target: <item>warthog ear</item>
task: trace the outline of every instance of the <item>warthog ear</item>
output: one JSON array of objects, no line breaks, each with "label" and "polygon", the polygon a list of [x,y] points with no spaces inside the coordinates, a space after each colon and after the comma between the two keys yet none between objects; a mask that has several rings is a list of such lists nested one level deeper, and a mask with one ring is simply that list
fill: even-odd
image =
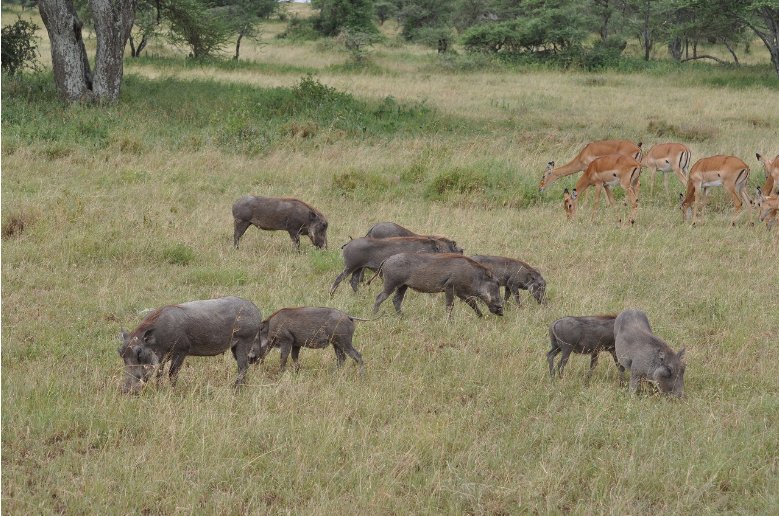
[{"label": "warthog ear", "polygon": [[127,345],[129,339],[129,335],[126,329],[122,328],[119,333],[117,337],[120,342],[121,343],[117,349],[118,353],[121,357],[123,352]]},{"label": "warthog ear", "polygon": [[147,329],[144,333],[142,337],[142,340],[148,345],[152,345],[152,346],[156,344],[156,340],[153,334],[153,330],[151,329]]},{"label": "warthog ear", "polygon": [[666,366],[661,366],[656,369],[655,374],[657,376],[663,377],[666,378],[670,377],[672,373],[670,368]]},{"label": "warthog ear", "polygon": [[661,363],[664,363],[665,359],[665,355],[666,356],[664,351],[660,351],[658,354],[658,358]]},{"label": "warthog ear", "polygon": [[677,355],[678,359],[682,360],[684,358],[686,349],[684,348],[682,348],[678,353]]},{"label": "warthog ear", "polygon": [[316,212],[315,214],[312,210],[310,213],[309,211],[309,220],[312,221],[316,219],[317,217]]}]

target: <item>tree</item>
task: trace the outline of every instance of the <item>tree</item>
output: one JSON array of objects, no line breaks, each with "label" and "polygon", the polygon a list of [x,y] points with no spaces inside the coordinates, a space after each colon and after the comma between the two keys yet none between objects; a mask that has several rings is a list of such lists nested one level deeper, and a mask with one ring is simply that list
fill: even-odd
[{"label": "tree", "polygon": [[408,0],[398,14],[402,27],[402,34],[405,39],[410,40],[415,39],[419,31],[424,28],[437,28],[446,27],[451,24],[452,17],[454,10],[454,5],[451,0]]},{"label": "tree", "polygon": [[314,21],[314,28],[321,34],[327,36],[336,36],[344,27],[356,32],[369,33],[377,33],[378,31],[373,21],[373,0],[312,0],[312,7],[319,10],[319,15]]},{"label": "tree", "polygon": [[95,27],[96,41],[95,68],[92,72],[82,37],[83,24],[77,14],[72,0],[39,0],[39,10],[50,39],[54,80],[60,96],[68,102],[85,101],[114,102],[118,99],[123,75],[123,52],[134,21],[134,0],[90,0],[90,14]]},{"label": "tree", "polygon": [[771,60],[777,74],[779,76],[779,0],[759,0],[749,1],[745,0],[730,3],[733,14],[739,19],[760,38],[768,50],[771,56]]},{"label": "tree", "polygon": [[131,57],[137,58],[147,45],[150,40],[157,34],[161,19],[161,4],[155,0],[140,0],[136,6],[136,14],[133,28],[128,39],[131,51]]},{"label": "tree", "polygon": [[211,56],[220,51],[231,37],[234,29],[229,20],[228,10],[222,7],[214,8],[200,0],[168,0],[162,7],[163,16],[169,21],[170,27],[169,38],[173,44],[189,46],[191,58],[198,59]]}]

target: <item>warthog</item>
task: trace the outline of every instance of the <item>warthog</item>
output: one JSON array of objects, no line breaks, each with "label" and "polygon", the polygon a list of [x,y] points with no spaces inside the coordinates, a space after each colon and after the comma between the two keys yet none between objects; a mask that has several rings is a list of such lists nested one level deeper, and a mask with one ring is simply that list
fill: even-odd
[{"label": "warthog", "polygon": [[327,235],[328,221],[322,213],[304,202],[294,198],[282,198],[260,197],[248,195],[238,199],[232,206],[232,212],[234,219],[234,247],[238,248],[239,240],[251,224],[263,230],[280,230],[287,231],[297,251],[300,252],[300,235],[308,235],[313,245],[319,248],[327,248]]},{"label": "warthog", "polygon": [[503,308],[498,281],[489,269],[467,257],[455,253],[431,254],[400,253],[390,257],[381,266],[376,275],[383,274],[384,282],[383,291],[377,296],[374,307],[374,313],[378,312],[379,306],[397,289],[393,301],[396,311],[400,313],[403,299],[408,288],[425,293],[445,292],[448,316],[451,317],[455,295],[466,303],[482,318],[482,314],[475,299],[481,299],[493,314],[503,316]]},{"label": "warthog", "polygon": [[331,297],[340,283],[347,275],[352,274],[350,281],[352,288],[356,292],[362,277],[363,269],[377,270],[384,261],[391,256],[402,252],[417,253],[437,253],[454,252],[450,243],[443,240],[427,237],[395,237],[378,239],[364,237],[351,240],[343,246],[343,253],[345,268],[336,278],[330,290]]},{"label": "warthog", "polygon": [[324,348],[332,344],[336,355],[338,366],[342,366],[347,354],[360,366],[360,374],[364,366],[361,354],[351,345],[355,326],[354,321],[367,319],[358,319],[336,309],[320,307],[300,307],[298,308],[284,308],[274,313],[261,323],[259,337],[249,352],[249,361],[252,363],[263,360],[272,347],[280,347],[280,371],[284,371],[288,356],[291,352],[295,370],[299,370],[299,354],[301,347],[316,348]]},{"label": "warthog", "polygon": [[562,356],[557,367],[558,375],[562,377],[563,370],[571,353],[586,354],[591,354],[590,368],[587,374],[587,380],[590,378],[598,360],[598,355],[602,350],[610,353],[614,359],[615,364],[619,367],[615,351],[614,322],[617,315],[597,315],[599,316],[564,317],[553,322],[549,328],[551,348],[547,355],[547,359],[551,376],[554,378],[554,358],[562,351]]},{"label": "warthog", "polygon": [[653,334],[648,320],[645,313],[637,310],[625,310],[618,315],[614,323],[616,356],[620,365],[620,381],[624,383],[624,372],[626,368],[631,371],[630,390],[635,393],[641,379],[646,379],[656,384],[661,393],[669,394],[673,396],[682,396],[684,392],[684,375],[686,366],[683,360],[685,352],[683,347],[678,354],[674,352],[664,341]]},{"label": "warthog", "polygon": [[178,372],[187,356],[214,356],[231,349],[238,365],[238,374],[235,384],[236,388],[242,383],[248,367],[248,353],[259,332],[262,314],[251,301],[235,297],[226,297],[216,299],[193,301],[181,304],[164,306],[149,313],[134,331],[128,334],[124,329],[120,334],[121,345],[117,350],[126,365],[122,392],[133,393],[140,391],[154,369],[158,369],[157,378],[161,378],[165,362],[170,361],[169,375],[171,383],[175,384]]},{"label": "warthog", "polygon": [[377,238],[404,237],[427,237],[436,239],[444,242],[449,245],[450,252],[459,253],[463,253],[463,249],[459,247],[455,241],[439,235],[425,235],[417,234],[404,227],[392,222],[382,222],[374,225],[364,237]]},{"label": "warthog", "polygon": [[494,256],[476,255],[469,257],[491,270],[501,286],[505,287],[505,299],[507,303],[512,293],[517,304],[521,305],[519,290],[528,290],[539,304],[545,303],[545,296],[546,282],[538,271],[524,262],[506,257]]}]

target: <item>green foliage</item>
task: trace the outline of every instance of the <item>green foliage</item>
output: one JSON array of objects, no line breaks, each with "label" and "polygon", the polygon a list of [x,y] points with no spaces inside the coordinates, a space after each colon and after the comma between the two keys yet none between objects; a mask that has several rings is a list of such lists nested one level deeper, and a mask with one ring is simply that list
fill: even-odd
[{"label": "green foliage", "polygon": [[285,30],[277,35],[276,37],[280,39],[288,39],[298,41],[308,41],[315,40],[321,37],[321,35],[315,27],[315,18],[302,18],[294,15],[290,17]]},{"label": "green foliage", "polygon": [[39,27],[32,22],[19,18],[13,23],[3,27],[0,42],[2,49],[0,60],[3,73],[14,75],[20,73],[26,69],[37,69],[37,62],[38,52],[35,34]]},{"label": "green foliage", "polygon": [[369,33],[377,33],[378,31],[373,21],[373,0],[312,0],[312,6],[320,12],[314,19],[313,26],[320,34],[327,36],[335,36],[346,28],[356,32]]},{"label": "green foliage", "polygon": [[214,9],[204,0],[172,0],[164,4],[165,17],[169,21],[170,27],[169,38],[174,44],[185,45],[190,49],[190,57],[200,59],[218,54],[235,31],[228,11],[224,9]]},{"label": "green foliage", "polygon": [[374,44],[381,40],[380,34],[373,32],[368,32],[348,27],[342,30],[339,36],[343,43],[344,47],[351,57],[352,62],[359,64],[363,64],[367,62],[369,53],[369,48]]},{"label": "green foliage", "polygon": [[416,40],[422,29],[447,27],[451,21],[454,5],[450,0],[411,0],[404,4],[398,15],[402,28],[402,35],[407,40]]}]

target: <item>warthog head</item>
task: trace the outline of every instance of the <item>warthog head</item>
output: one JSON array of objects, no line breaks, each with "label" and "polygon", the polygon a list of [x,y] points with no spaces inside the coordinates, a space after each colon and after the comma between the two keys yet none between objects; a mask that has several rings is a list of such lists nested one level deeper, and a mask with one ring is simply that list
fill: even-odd
[{"label": "warthog head", "polygon": [[464,251],[463,248],[459,247],[455,241],[445,237],[437,235],[433,237],[440,245],[438,246],[443,245],[443,251],[445,252],[463,254]]},{"label": "warthog head", "polygon": [[328,222],[324,217],[311,211],[309,224],[307,228],[308,234],[313,245],[321,249],[327,249],[327,234]]},{"label": "warthog head", "polygon": [[269,321],[266,320],[261,323],[259,331],[253,343],[248,352],[248,359],[250,364],[253,364],[257,362],[262,362],[270,350],[269,333]]},{"label": "warthog head", "polygon": [[545,294],[546,288],[546,283],[541,274],[536,271],[530,271],[530,281],[528,285],[528,290],[534,298],[539,304],[546,304],[546,298]]},{"label": "warthog head", "polygon": [[684,348],[677,353],[669,352],[671,353],[660,352],[658,357],[660,361],[661,365],[657,367],[652,375],[652,379],[657,385],[661,393],[668,394],[676,397],[680,397],[684,395],[684,375],[686,365],[683,360],[685,352]]},{"label": "warthog head", "polygon": [[539,185],[539,192],[543,192],[547,185],[547,182],[551,173],[554,168],[555,162],[553,161],[548,162],[548,163]]},{"label": "warthog head", "polygon": [[121,343],[117,350],[125,365],[124,372],[124,378],[121,387],[121,391],[126,394],[134,394],[140,392],[149,377],[161,362],[155,352],[147,346],[154,339],[151,330],[146,330],[142,336],[131,336],[123,329],[118,337]]},{"label": "warthog head", "polygon": [[490,312],[501,317],[504,313],[502,296],[500,294],[500,286],[497,279],[493,276],[491,272],[487,271],[487,276],[484,281],[481,293],[482,295],[482,299],[487,305]]}]

